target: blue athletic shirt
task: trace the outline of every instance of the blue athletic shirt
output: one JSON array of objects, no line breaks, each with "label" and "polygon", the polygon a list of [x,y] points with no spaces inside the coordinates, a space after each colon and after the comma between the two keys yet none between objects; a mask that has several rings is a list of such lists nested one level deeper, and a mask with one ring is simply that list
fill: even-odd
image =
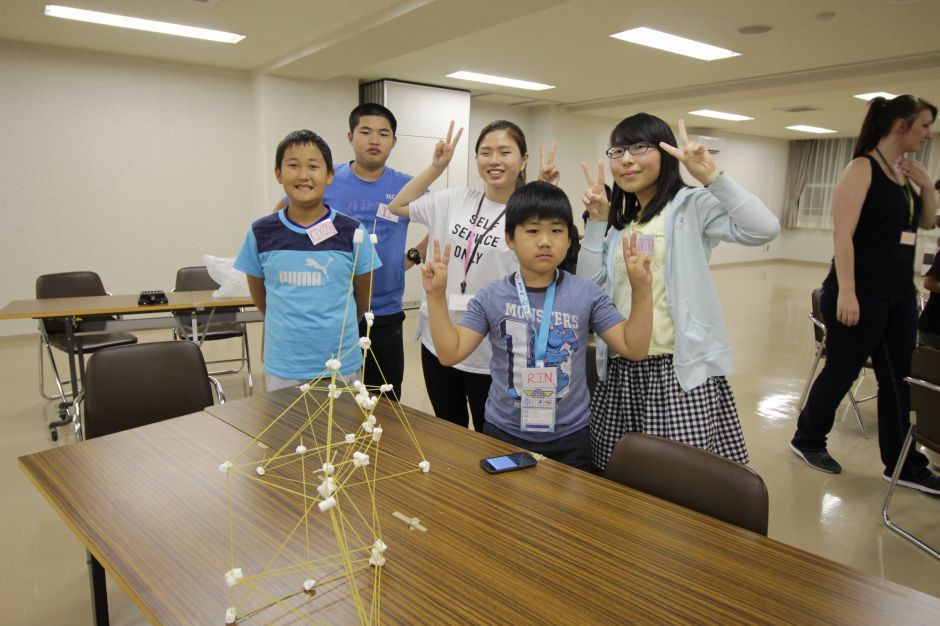
[{"label": "blue athletic shirt", "polygon": [[[251,225],[235,264],[236,269],[263,279],[266,293],[264,369],[277,376],[297,380],[310,380],[326,372],[325,362],[334,355],[342,361],[341,373],[350,374],[361,368],[362,354],[358,346],[358,320],[352,284],[353,276],[369,272],[382,265],[365,230],[362,244],[354,244],[354,232],[361,227],[359,221],[329,208],[328,213],[319,221],[332,220],[337,233],[314,246],[305,228],[289,220],[286,208],[258,219]],[[341,331],[343,331],[343,348],[339,349]]]},{"label": "blue athletic shirt", "polygon": [[354,173],[349,163],[335,165],[334,179],[324,192],[324,204],[359,221],[367,232],[376,232],[378,239],[376,248],[383,265],[373,273],[371,309],[377,315],[389,315],[401,312],[405,279],[403,263],[409,219],[405,217],[387,219],[377,216],[379,204],[388,205],[403,187],[411,180],[411,176],[386,167],[381,177],[375,181],[365,181]]}]

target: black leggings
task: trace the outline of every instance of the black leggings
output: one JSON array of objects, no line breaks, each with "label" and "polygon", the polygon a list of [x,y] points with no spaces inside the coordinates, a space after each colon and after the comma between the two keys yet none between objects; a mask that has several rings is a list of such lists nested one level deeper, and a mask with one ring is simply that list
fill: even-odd
[{"label": "black leggings", "polygon": [[485,405],[492,380],[490,374],[478,374],[465,372],[455,368],[441,365],[436,356],[423,345],[421,351],[423,372],[427,390],[435,415],[458,425],[467,426],[469,422],[467,407],[469,402],[474,430],[482,433],[484,423]]},{"label": "black leggings", "polygon": [[[890,475],[893,471],[909,426],[910,388],[903,378],[910,375],[915,339],[917,318],[915,296],[891,302],[859,296],[859,323],[851,327],[842,324],[835,319],[838,290],[823,288],[821,306],[826,328],[826,361],[809,394],[807,402],[799,417],[797,431],[793,439],[793,445],[808,451],[825,449],[827,435],[832,428],[837,407],[853,384],[866,360],[871,357],[878,385],[877,407],[879,447],[886,475]],[[901,474],[902,479],[909,480],[924,474],[929,459],[912,448]]]},{"label": "black leggings", "polygon": [[[401,400],[402,385],[404,369],[404,355],[402,335],[403,320],[406,314],[400,313],[375,317],[373,326],[369,335],[371,340],[370,354],[365,358],[364,384],[371,387],[377,387],[387,382],[393,385],[393,397],[397,400]],[[359,323],[360,336],[366,336],[366,324],[364,320]]]}]

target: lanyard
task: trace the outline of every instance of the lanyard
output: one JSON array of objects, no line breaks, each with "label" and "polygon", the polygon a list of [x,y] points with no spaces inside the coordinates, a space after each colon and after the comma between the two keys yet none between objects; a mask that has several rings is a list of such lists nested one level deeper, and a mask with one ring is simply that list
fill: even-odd
[{"label": "lanyard", "polygon": [[[550,322],[558,274],[557,269],[555,278],[548,288],[546,293],[541,322],[535,345],[535,355],[536,367],[544,367],[544,358],[547,347]],[[520,272],[515,273],[515,284],[523,315],[530,326],[535,331],[533,317],[524,283]]]},{"label": "lanyard", "polygon": [[[909,180],[905,180],[902,191],[908,203],[910,225],[914,225],[914,202]],[[892,178],[899,184],[900,183],[895,175],[893,167],[888,162],[878,147],[875,147],[875,150],[878,154],[888,170]]]},{"label": "lanyard", "polygon": [[466,279],[469,271],[471,260],[475,254],[480,242],[496,225],[505,213],[505,206],[496,218],[487,228],[482,234],[478,240],[475,236],[475,227],[480,214],[483,202],[485,198],[485,193],[480,199],[478,206],[471,224],[471,228],[468,240],[467,252],[464,261],[464,278],[460,284],[461,294],[465,294],[466,290]]}]

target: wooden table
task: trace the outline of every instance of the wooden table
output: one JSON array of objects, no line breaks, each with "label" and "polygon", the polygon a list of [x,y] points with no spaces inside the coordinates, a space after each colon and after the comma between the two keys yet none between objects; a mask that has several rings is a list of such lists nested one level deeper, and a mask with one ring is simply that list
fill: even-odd
[{"label": "wooden table", "polygon": [[[244,322],[257,322],[263,319],[258,310],[234,312],[214,313],[215,309],[227,307],[254,307],[250,298],[215,298],[212,290],[202,291],[168,292],[166,304],[142,306],[138,304],[138,294],[16,300],[9,303],[0,310],[0,319],[65,319],[66,337],[71,349],[67,352],[71,382],[73,399],[78,395],[84,375],[84,362],[81,343],[74,338],[91,334],[141,331],[145,330],[175,328],[177,323],[173,315],[147,315],[157,313],[190,314],[194,339],[199,339],[199,316],[209,313],[209,323]],[[59,408],[60,420],[48,424],[53,440],[57,439],[56,427],[68,424],[70,420],[67,414],[70,403],[64,399]],[[103,316],[123,316],[119,319],[95,320],[83,320],[84,317]],[[210,327],[204,323],[203,338]]]},{"label": "wooden table", "polygon": [[[377,512],[388,559],[381,576],[381,623],[598,623],[648,622],[936,623],[940,600],[884,580],[868,577],[844,566],[546,459],[533,469],[490,476],[480,469],[478,459],[514,449],[509,445],[412,410],[405,410],[432,469],[378,482]],[[231,598],[222,576],[230,567],[225,481],[217,464],[244,447],[286,407],[298,390],[290,389],[208,408],[205,412],[19,458],[20,466],[87,547],[154,624],[221,624]],[[301,506],[295,497],[262,486],[259,479],[232,481],[232,507],[236,514],[236,565],[250,575],[268,563],[272,546],[287,536]],[[296,609],[312,613],[318,623],[356,623],[349,583],[342,581],[294,598]],[[407,458],[411,450],[402,425],[379,405],[383,455]],[[306,416],[297,406],[260,438],[269,452],[285,442]],[[275,606],[248,623],[301,623],[301,618]],[[362,419],[357,406],[345,400],[336,404],[333,418],[349,427]],[[328,516],[314,514],[312,535],[328,543],[331,533],[320,531]],[[276,580],[274,593],[295,593],[299,580]],[[412,530],[392,513],[418,518],[427,531]],[[355,579],[366,600],[372,589],[372,575]],[[286,558],[302,558],[303,547],[294,542],[285,546]]]}]

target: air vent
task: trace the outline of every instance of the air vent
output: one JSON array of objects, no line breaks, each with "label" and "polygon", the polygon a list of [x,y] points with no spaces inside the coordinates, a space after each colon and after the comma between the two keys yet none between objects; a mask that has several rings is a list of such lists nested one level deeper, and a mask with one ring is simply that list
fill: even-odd
[{"label": "air vent", "polygon": [[786,107],[775,107],[771,110],[791,113],[800,113],[816,111],[820,110],[819,108],[811,105],[796,105],[798,106]]}]

